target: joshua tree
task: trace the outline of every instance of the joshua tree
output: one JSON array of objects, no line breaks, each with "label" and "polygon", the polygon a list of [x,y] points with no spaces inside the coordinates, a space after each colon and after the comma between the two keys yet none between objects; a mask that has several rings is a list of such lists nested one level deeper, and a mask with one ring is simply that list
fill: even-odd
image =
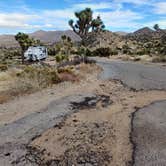
[{"label": "joshua tree", "polygon": [[70,54],[71,48],[72,50],[73,44],[71,38],[65,35],[63,35],[62,37],[61,35],[62,44],[62,48],[64,51],[65,55],[69,56]]},{"label": "joshua tree", "polygon": [[29,36],[27,34],[19,32],[15,37],[15,38],[18,42],[20,46],[22,51],[21,55],[22,61],[23,64],[24,62],[24,53],[28,48],[30,46],[35,45],[39,45],[40,43],[40,41],[38,40],[34,40],[33,38],[29,38]]},{"label": "joshua tree", "polygon": [[100,17],[99,15],[96,19],[93,19],[91,24],[92,26],[92,31],[94,31],[98,32],[102,30],[104,30],[105,26],[103,22]]},{"label": "joshua tree", "polygon": [[65,35],[61,36],[61,42],[57,43],[56,46],[56,50],[58,54],[62,54],[66,56],[67,58],[69,56],[73,46],[73,42],[72,42],[71,38]]},{"label": "joshua tree", "polygon": [[93,11],[89,8],[87,8],[79,12],[75,12],[75,15],[78,20],[77,20],[75,24],[73,20],[69,20],[69,24],[75,33],[79,35],[82,39],[87,35],[90,30],[91,29],[99,31],[99,30],[104,28],[105,27],[100,17],[99,16],[95,19],[93,19]]},{"label": "joshua tree", "polygon": [[158,24],[156,24],[152,27],[157,31],[160,29]]}]

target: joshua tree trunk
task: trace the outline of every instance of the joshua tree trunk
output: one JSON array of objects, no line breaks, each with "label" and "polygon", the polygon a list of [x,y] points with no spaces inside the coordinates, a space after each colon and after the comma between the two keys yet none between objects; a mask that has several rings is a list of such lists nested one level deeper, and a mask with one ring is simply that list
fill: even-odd
[{"label": "joshua tree trunk", "polygon": [[24,55],[24,51],[22,49],[21,53],[21,57],[22,63],[23,65],[25,61]]}]

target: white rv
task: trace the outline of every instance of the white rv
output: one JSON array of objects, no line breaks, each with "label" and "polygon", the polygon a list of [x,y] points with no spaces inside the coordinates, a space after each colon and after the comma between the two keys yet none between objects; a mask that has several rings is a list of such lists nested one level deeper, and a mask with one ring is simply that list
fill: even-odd
[{"label": "white rv", "polygon": [[29,47],[27,51],[24,53],[24,58],[25,56],[26,60],[33,61],[41,60],[47,58],[48,54],[47,48],[43,46],[32,46],[30,47]]}]

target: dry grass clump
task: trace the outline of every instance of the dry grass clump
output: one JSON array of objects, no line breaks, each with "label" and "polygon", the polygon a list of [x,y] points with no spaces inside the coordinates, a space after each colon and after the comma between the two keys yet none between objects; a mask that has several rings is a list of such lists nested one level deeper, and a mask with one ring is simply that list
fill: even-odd
[{"label": "dry grass clump", "polygon": [[0,64],[0,71],[6,71],[8,68],[9,67],[5,64]]},{"label": "dry grass clump", "polygon": [[157,62],[155,63],[160,62],[166,62],[166,56],[162,56],[164,55],[160,56],[157,56],[152,59],[152,62]]},{"label": "dry grass clump", "polygon": [[30,66],[25,66],[20,70],[15,71],[13,70],[5,72],[2,73],[4,74],[0,74],[0,80],[2,84],[2,81],[7,84],[7,89],[5,90],[1,90],[0,97],[0,104],[5,102],[17,96],[21,96],[26,94],[30,94],[32,93],[51,86],[60,82],[66,81],[70,81],[73,82],[78,81],[78,78],[76,74],[74,74],[73,68],[62,68],[57,70],[56,68],[44,66],[34,65],[28,65]]},{"label": "dry grass clump", "polygon": [[[3,103],[10,99],[11,99],[16,96],[20,96],[25,94],[29,94],[39,90],[43,88],[45,88],[57,83],[61,81],[60,80],[56,69],[50,67],[36,66],[26,66],[20,71],[16,71],[18,72],[12,71],[5,72],[8,74],[2,74],[4,75],[0,77],[1,81],[3,80],[7,80],[5,81],[6,85],[8,82],[8,86],[7,90],[1,91],[0,96],[0,103]],[[6,81],[8,80],[9,82]]]},{"label": "dry grass clump", "polygon": [[79,79],[84,79],[85,78],[87,74],[91,74],[89,75],[96,73],[103,71],[102,70],[100,67],[95,64],[80,64],[79,68],[78,66],[79,70],[79,74],[78,72]]},{"label": "dry grass clump", "polygon": [[63,72],[64,73],[60,73],[59,76],[59,77],[62,82],[66,81],[75,82],[79,82],[79,79],[77,75],[73,73]]},{"label": "dry grass clump", "polygon": [[60,81],[58,75],[57,70],[55,68],[42,66],[26,66],[23,70],[23,71],[17,74],[18,81],[20,81],[29,83],[33,82],[32,83],[33,86],[35,82],[36,87],[43,88],[47,87],[51,85],[59,82]]},{"label": "dry grass clump", "polygon": [[6,81],[10,79],[11,79],[11,78],[8,72],[0,72],[0,81]]},{"label": "dry grass clump", "polygon": [[53,67],[38,65],[21,66],[20,69],[11,69],[5,72],[1,72],[0,75],[0,88],[1,86],[0,93],[0,104],[5,102],[17,96],[21,96],[26,94],[30,94],[32,93],[51,86],[60,82],[68,81],[73,82],[79,82],[80,79],[84,79],[87,73],[88,74],[92,74],[92,73],[100,70],[100,68],[94,64],[81,64],[78,66],[76,71],[74,66],[70,66],[57,69]]},{"label": "dry grass clump", "polygon": [[64,67],[58,68],[57,72],[58,70],[58,73],[62,73],[66,72],[69,73],[73,73],[74,71],[74,66],[67,66],[69,67]]},{"label": "dry grass clump", "polygon": [[75,74],[74,67],[72,66],[67,66],[69,67],[60,68],[58,69],[58,73],[59,77],[62,82],[67,81],[74,82],[78,82],[79,80],[78,76]]}]

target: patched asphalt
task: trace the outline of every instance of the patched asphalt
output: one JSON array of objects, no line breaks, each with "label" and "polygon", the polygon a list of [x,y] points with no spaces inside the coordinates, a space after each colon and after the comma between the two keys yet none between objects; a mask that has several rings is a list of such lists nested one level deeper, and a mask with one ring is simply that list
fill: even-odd
[{"label": "patched asphalt", "polygon": [[133,165],[136,166],[166,166],[166,101],[158,101],[160,102],[155,102],[150,105],[138,110],[133,114],[132,127],[132,141],[134,146],[133,159]]},{"label": "patched asphalt", "polygon": [[102,60],[98,58],[96,60],[98,64],[99,65],[103,68],[103,72],[100,74],[100,78],[104,80],[111,79],[115,79],[120,81],[125,85],[130,88],[138,91],[141,90],[166,90],[166,67],[156,66],[158,65],[152,64],[142,64],[133,62],[115,61]]},{"label": "patched asphalt", "polygon": [[[18,120],[7,125],[4,125],[0,126],[0,166],[8,166],[13,165],[22,166],[27,165],[25,166],[32,165],[27,163],[25,156],[26,156],[26,146],[34,139],[39,136],[45,131],[50,128],[55,126],[62,122],[67,115],[69,115],[74,112],[79,111],[78,109],[72,109],[72,103],[82,103],[85,99],[86,98],[92,99],[98,98],[96,95],[92,94],[80,94],[76,95],[68,96],[52,102],[45,108],[34,113],[28,115]],[[98,100],[95,101],[98,102]]]}]

